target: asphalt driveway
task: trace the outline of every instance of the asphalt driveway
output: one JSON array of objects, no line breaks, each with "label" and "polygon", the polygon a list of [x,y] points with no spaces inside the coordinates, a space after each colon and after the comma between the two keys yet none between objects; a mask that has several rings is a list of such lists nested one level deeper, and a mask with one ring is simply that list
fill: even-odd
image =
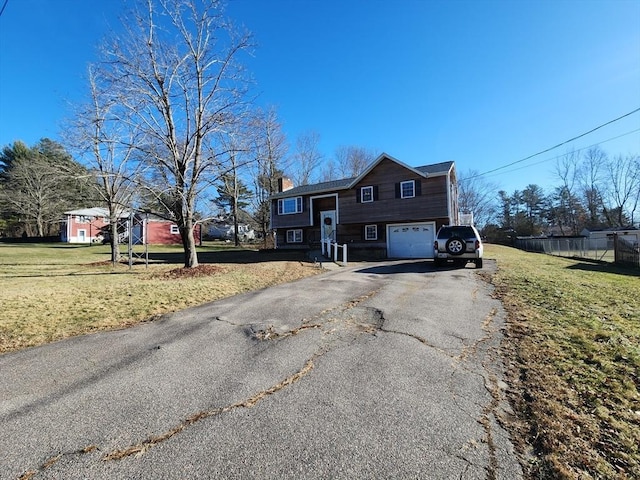
[{"label": "asphalt driveway", "polygon": [[90,335],[0,356],[0,478],[151,478],[155,479],[216,478],[340,479],[346,478],[515,479],[522,475],[510,441],[497,419],[509,412],[498,351],[504,317],[500,303],[491,297],[490,286],[480,279],[473,268],[434,270],[431,262],[397,261],[337,268],[314,277],[204,305],[125,330]]}]

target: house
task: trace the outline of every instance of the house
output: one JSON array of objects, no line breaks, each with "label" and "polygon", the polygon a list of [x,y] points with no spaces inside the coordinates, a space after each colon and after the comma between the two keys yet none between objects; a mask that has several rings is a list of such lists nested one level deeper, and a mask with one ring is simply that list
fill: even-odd
[{"label": "house", "polygon": [[600,229],[595,229],[591,230],[587,228],[583,229],[580,234],[584,237],[588,237],[590,248],[604,250],[613,249],[614,234],[621,238],[626,240],[632,244],[638,244],[640,240],[640,229],[633,227],[629,227],[625,228],[621,227],[610,227],[612,228]]},{"label": "house", "polygon": [[[110,231],[109,226],[109,214],[107,208],[97,207],[64,212],[65,218],[61,223],[61,241],[67,243],[92,243],[108,241]],[[133,242],[137,244],[181,244],[182,242],[177,225],[173,222],[151,214],[136,213],[133,217],[132,234]],[[127,243],[129,239],[129,225],[131,221],[131,212],[123,212],[119,216],[120,243]],[[194,228],[194,233],[197,243],[201,245],[201,227],[198,223]]]},{"label": "house", "polygon": [[457,182],[454,161],[418,167],[411,167],[386,154],[382,154],[358,177],[296,187],[287,178],[279,181],[279,192],[271,197],[272,206],[271,225],[275,233],[276,248],[311,248],[319,246],[321,241],[328,239],[339,244],[347,244],[351,251],[364,250],[369,255],[381,258],[433,258],[433,245],[437,228],[447,224],[458,224]]},{"label": "house", "polygon": [[[224,221],[214,221],[207,227],[207,236],[212,239],[233,240],[235,235],[234,230],[234,225],[227,223]],[[255,232],[250,224],[238,224],[238,236],[241,241],[250,241],[256,238]]]},{"label": "house", "polygon": [[[182,244],[182,240],[180,234],[177,224],[171,221],[152,214],[139,214],[139,219],[144,225],[144,233],[142,243],[157,245]],[[193,226],[194,237],[197,245],[202,245],[202,238],[201,234],[202,230],[200,222]]]},{"label": "house", "polygon": [[[61,222],[61,241],[67,243],[92,243],[101,242],[104,238],[103,232],[109,224],[109,214],[107,208],[98,207],[94,207],[64,212],[65,218]],[[130,215],[124,212],[120,218],[126,218]]]}]

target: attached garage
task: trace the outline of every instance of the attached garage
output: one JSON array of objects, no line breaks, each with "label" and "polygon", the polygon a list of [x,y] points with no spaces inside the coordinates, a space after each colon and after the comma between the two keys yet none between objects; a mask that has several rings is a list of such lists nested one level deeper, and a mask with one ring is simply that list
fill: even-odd
[{"label": "attached garage", "polygon": [[393,224],[387,226],[387,247],[388,257],[393,258],[433,258],[433,246],[435,238],[435,222],[423,222],[419,223]]}]

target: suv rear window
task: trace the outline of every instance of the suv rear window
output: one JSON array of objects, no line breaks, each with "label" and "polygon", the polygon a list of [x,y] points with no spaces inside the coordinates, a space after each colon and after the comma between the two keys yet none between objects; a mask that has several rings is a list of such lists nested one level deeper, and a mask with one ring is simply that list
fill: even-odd
[{"label": "suv rear window", "polygon": [[437,239],[448,239],[454,236],[456,237],[460,237],[464,239],[468,239],[475,238],[475,234],[472,228],[468,226],[453,226],[449,227],[442,227],[438,233]]}]

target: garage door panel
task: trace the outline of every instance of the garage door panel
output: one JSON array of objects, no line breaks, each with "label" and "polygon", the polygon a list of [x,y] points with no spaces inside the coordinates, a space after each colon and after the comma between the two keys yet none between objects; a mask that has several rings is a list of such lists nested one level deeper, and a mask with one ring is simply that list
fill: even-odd
[{"label": "garage door panel", "polygon": [[423,222],[419,223],[395,224],[387,226],[387,243],[388,256],[392,258],[433,258],[433,244],[435,236],[435,222]]}]

